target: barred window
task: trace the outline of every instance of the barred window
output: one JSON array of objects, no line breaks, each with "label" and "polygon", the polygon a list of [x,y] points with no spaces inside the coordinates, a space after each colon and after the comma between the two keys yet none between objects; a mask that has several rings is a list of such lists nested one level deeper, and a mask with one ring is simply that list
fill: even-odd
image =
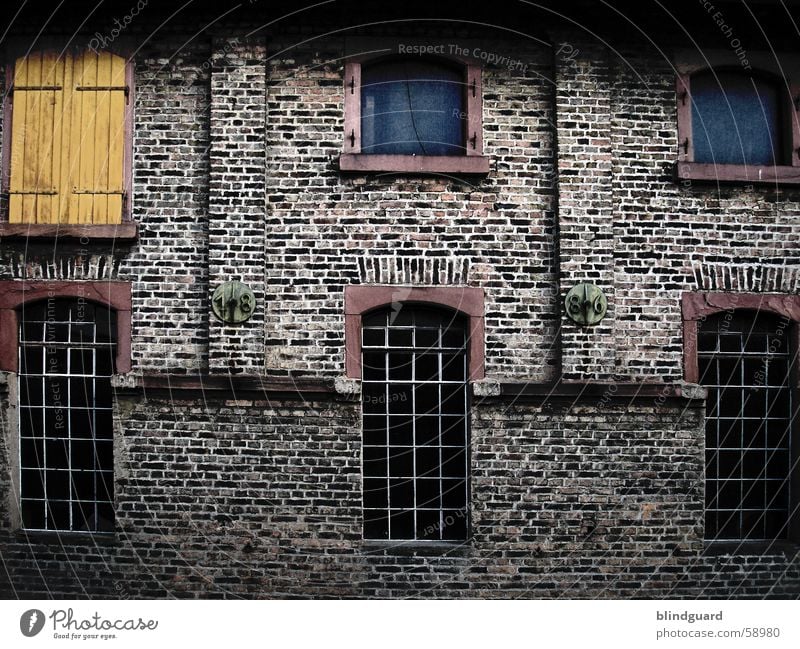
[{"label": "barred window", "polygon": [[789,320],[764,313],[727,311],[710,316],[701,326],[698,341],[698,358],[700,382],[708,388],[706,427],[706,538],[710,540],[771,540],[788,538],[789,530],[793,447],[791,431],[793,398],[790,382],[791,362]]},{"label": "barred window", "polygon": [[114,523],[113,498],[113,441],[111,376],[114,372],[117,324],[115,311],[80,299],[51,298],[20,307],[19,348],[19,379],[20,486],[23,527],[30,530],[112,532]]},{"label": "barred window", "polygon": [[384,309],[365,316],[362,321],[363,411],[363,473],[364,537],[370,539],[405,540],[463,540],[467,538],[468,460],[467,320],[451,312],[414,305],[402,305],[394,309]]}]

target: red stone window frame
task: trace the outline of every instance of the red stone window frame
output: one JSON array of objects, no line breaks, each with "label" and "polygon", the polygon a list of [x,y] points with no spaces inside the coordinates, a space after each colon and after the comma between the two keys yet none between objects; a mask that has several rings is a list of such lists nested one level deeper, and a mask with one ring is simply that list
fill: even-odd
[{"label": "red stone window frame", "polygon": [[[794,325],[791,332],[793,348],[795,355],[800,346],[800,295],[705,292],[683,293],[682,302],[684,364],[684,377],[687,382],[696,383],[700,380],[697,353],[697,347],[700,322],[708,316],[722,311],[739,310],[766,311],[790,319]],[[797,387],[797,376],[795,376],[795,387]]]},{"label": "red stone window frame", "polygon": [[[107,49],[112,53],[126,58],[125,82],[128,87],[124,115],[123,190],[124,191],[121,224],[49,224],[9,223],[7,201],[0,216],[0,240],[19,239],[75,239],[84,243],[91,240],[135,241],[139,235],[137,225],[132,218],[132,164],[135,86],[133,61],[130,57],[134,50],[130,41],[121,38]],[[0,155],[2,162],[2,172],[0,176],[0,192],[7,197],[10,187],[11,143],[13,111],[13,92],[14,66],[17,58],[31,54],[29,41],[18,41],[11,44],[5,51],[5,89],[2,109],[3,113],[2,144]],[[57,54],[72,49],[76,46],[53,39],[44,38],[39,41],[40,47],[38,51],[55,51]],[[84,43],[92,39],[72,39]]]},{"label": "red stone window frame", "polygon": [[484,291],[480,288],[468,287],[435,287],[367,286],[359,285],[345,287],[345,353],[346,377],[361,380],[361,332],[363,315],[378,308],[390,306],[394,302],[424,304],[449,308],[468,317],[468,379],[474,381],[485,377]]},{"label": "red stone window frame", "polygon": [[[710,51],[700,56],[695,53],[683,53],[678,56],[676,87],[677,127],[679,148],[676,175],[678,179],[718,182],[736,182],[746,184],[800,184],[800,116],[795,103],[800,94],[800,60],[794,55],[766,57],[752,54],[747,61],[747,66],[729,52]],[[787,155],[784,165],[745,165],[702,163],[694,162],[692,124],[691,75],[708,70],[742,73],[775,81],[783,96],[782,111],[782,134]]]},{"label": "red stone window frame", "polygon": [[24,304],[50,298],[81,298],[113,309],[117,316],[117,345],[115,361],[116,374],[131,372],[131,285],[126,282],[78,282],[56,281],[0,281],[0,370],[11,372],[18,372],[18,348],[19,308]]},{"label": "red stone window frame", "polygon": [[[711,292],[689,292],[682,295],[682,303],[684,366],[684,377],[687,382],[699,383],[698,340],[700,324],[708,316],[725,311],[765,311],[790,320],[792,324],[789,330],[791,356],[795,360],[790,380],[792,395],[795,405],[800,397],[800,373],[797,366],[798,352],[800,352],[800,295],[737,293]],[[795,503],[795,510],[790,516],[788,539],[793,546],[800,543],[800,516],[796,509],[796,504],[800,499],[800,477],[793,480],[790,496],[790,503]],[[717,545],[728,549],[733,552],[742,553],[754,549],[749,542],[737,542],[732,546],[726,541],[710,541],[709,546]],[[795,444],[793,472],[797,476],[797,444],[800,439],[800,423],[795,415],[791,434]],[[773,550],[780,546],[780,541],[770,542],[767,550]],[[757,547],[760,542],[755,542]]]},{"label": "red stone window frame", "polygon": [[345,122],[342,154],[339,159],[340,170],[350,172],[448,173],[453,174],[487,174],[489,170],[489,158],[483,155],[482,116],[482,70],[480,66],[457,57],[429,57],[430,61],[443,60],[450,64],[455,63],[463,68],[465,82],[466,142],[466,154],[459,156],[421,156],[411,155],[365,154],[361,152],[361,65],[387,57],[353,56],[345,65],[344,88],[344,112]]}]

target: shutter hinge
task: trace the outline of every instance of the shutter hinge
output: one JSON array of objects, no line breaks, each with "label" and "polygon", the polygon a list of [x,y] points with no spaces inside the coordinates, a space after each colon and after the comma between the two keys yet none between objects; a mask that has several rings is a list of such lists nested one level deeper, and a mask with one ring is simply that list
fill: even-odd
[{"label": "shutter hinge", "polygon": [[124,195],[125,192],[121,190],[100,190],[80,189],[74,186],[72,193],[75,194],[98,195]]},{"label": "shutter hinge", "polygon": [[24,86],[12,85],[9,91],[11,93],[18,91],[58,91],[63,90],[63,86]]},{"label": "shutter hinge", "polygon": [[682,146],[684,151],[684,155],[688,154],[689,143],[689,139],[687,137],[682,144],[681,146]]},{"label": "shutter hinge", "polygon": [[474,149],[476,149],[477,143],[477,132],[474,132],[472,137],[471,137],[469,141],[471,142],[473,150]]},{"label": "shutter hinge", "polygon": [[12,190],[2,193],[9,195],[57,195],[58,192],[55,190],[28,190],[16,191]]},{"label": "shutter hinge", "polygon": [[123,91],[127,96],[129,91],[128,86],[76,86],[75,89],[77,91]]},{"label": "shutter hinge", "polygon": [[354,147],[355,139],[354,129],[351,129],[351,132],[349,136],[351,149],[352,148]]},{"label": "shutter hinge", "polygon": [[129,88],[126,84],[126,86],[76,86],[74,90],[79,91],[120,91],[124,92],[127,105],[129,102]]},{"label": "shutter hinge", "polygon": [[477,87],[476,80],[474,77],[471,84],[472,94],[472,96],[475,97],[476,95]]},{"label": "shutter hinge", "polygon": [[682,105],[685,105],[688,96],[688,92],[684,90],[680,95]]},{"label": "shutter hinge", "polygon": [[349,84],[351,92],[351,94],[354,94],[355,83],[354,82],[354,76],[351,75],[351,79]]}]

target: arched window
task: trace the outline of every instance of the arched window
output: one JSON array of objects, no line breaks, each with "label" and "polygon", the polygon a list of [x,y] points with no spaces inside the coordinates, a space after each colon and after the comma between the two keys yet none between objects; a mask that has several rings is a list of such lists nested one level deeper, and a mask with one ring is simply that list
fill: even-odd
[{"label": "arched window", "polygon": [[116,312],[106,307],[80,298],[49,298],[21,305],[18,312],[20,489],[22,525],[29,530],[112,532],[114,524],[113,495],[113,441],[111,376],[115,371],[117,336]]},{"label": "arched window", "polygon": [[737,71],[723,70],[707,70],[691,75],[691,114],[692,142],[695,162],[706,163],[744,165],[777,165],[786,163],[785,149],[786,145],[783,130],[783,105],[781,88],[778,83],[766,76],[754,76]]},{"label": "arched window", "polygon": [[379,309],[362,317],[363,476],[364,536],[369,539],[406,540],[465,540],[468,528],[468,367],[467,341],[469,329],[467,318],[452,311],[407,303],[395,303],[392,307]]},{"label": "arched window", "polygon": [[791,386],[792,362],[790,339],[791,320],[766,312],[729,310],[709,315],[700,327],[697,344],[698,380],[708,388],[706,420],[706,539],[711,540],[766,540],[785,539],[790,536],[792,478],[793,460],[792,420],[795,408]]}]

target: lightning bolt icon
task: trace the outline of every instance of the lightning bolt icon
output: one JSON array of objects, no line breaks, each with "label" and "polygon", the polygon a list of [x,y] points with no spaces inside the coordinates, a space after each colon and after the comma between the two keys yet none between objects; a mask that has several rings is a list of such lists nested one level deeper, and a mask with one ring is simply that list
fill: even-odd
[{"label": "lightning bolt icon", "polygon": [[38,619],[38,618],[36,611],[32,612],[29,621],[29,632],[32,631],[32,630]]}]

